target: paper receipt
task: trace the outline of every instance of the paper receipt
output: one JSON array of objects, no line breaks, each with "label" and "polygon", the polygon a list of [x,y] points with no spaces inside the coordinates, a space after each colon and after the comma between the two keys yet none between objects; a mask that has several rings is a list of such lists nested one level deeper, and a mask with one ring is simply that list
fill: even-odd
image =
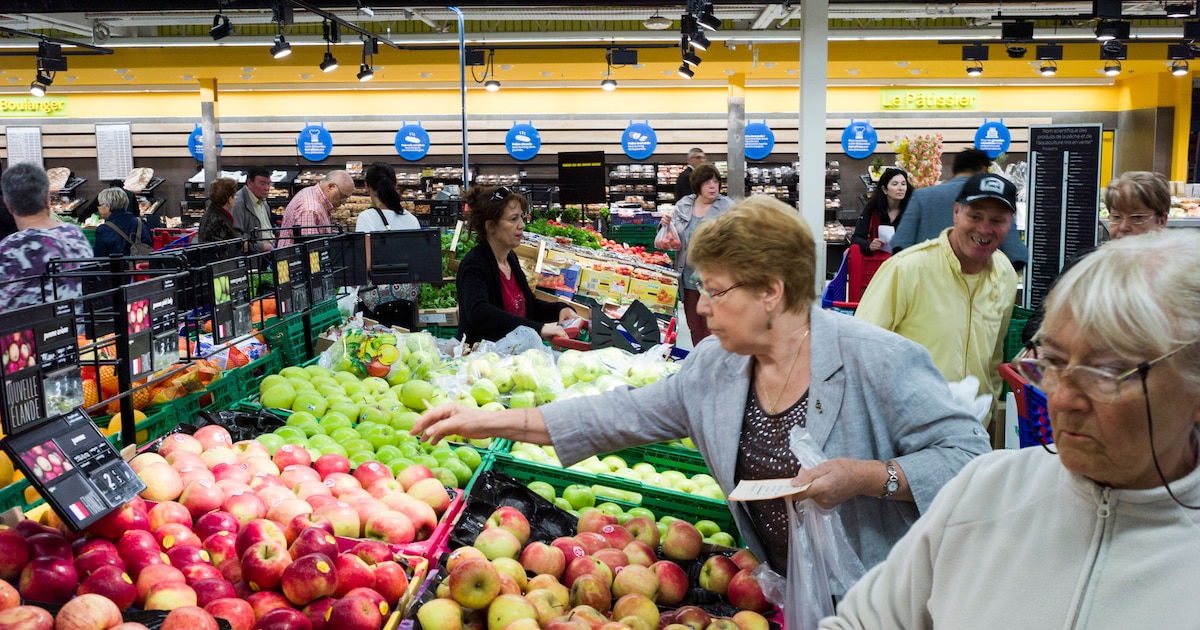
[{"label": "paper receipt", "polygon": [[793,486],[790,478],[781,478],[779,479],[747,480],[740,481],[733,491],[727,496],[727,500],[734,501],[754,501],[780,498],[798,493],[807,489],[810,484],[802,486]]}]

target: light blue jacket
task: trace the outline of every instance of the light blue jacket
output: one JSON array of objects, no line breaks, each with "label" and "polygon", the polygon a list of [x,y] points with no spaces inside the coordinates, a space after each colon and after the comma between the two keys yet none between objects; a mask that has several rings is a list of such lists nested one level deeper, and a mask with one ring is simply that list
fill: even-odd
[{"label": "light blue jacket", "polygon": [[[866,568],[880,562],[941,489],[971,458],[991,450],[987,436],[980,423],[951,399],[947,385],[922,346],[854,318],[813,307],[807,426],[828,458],[895,459],[905,473],[916,504],[863,496],[849,500],[839,508],[851,541]],[[725,352],[716,338],[706,339],[692,352],[677,375],[639,389],[620,389],[601,395],[556,402],[540,408],[562,464],[570,465],[591,455],[632,446],[691,436],[722,489],[728,494],[733,488],[742,423],[751,380],[753,358]],[[732,511],[746,545],[760,558],[767,557],[744,510],[734,507]],[[887,478],[880,478],[880,495]]]}]

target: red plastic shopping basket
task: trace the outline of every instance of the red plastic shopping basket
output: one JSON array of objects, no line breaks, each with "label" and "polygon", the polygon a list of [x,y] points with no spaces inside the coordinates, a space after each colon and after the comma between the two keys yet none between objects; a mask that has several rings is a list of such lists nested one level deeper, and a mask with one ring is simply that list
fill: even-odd
[{"label": "red plastic shopping basket", "polygon": [[1004,363],[999,368],[1000,374],[1009,385],[1013,391],[1017,406],[1019,446],[1023,448],[1054,443],[1047,408],[1046,395],[1022,377],[1011,363]]}]

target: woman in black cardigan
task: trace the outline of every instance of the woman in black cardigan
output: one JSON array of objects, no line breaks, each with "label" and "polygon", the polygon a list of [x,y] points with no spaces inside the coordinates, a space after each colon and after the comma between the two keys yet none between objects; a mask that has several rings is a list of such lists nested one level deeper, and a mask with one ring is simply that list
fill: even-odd
[{"label": "woman in black cardigan", "polygon": [[481,340],[499,340],[519,326],[527,326],[538,332],[545,339],[567,335],[561,324],[576,318],[575,311],[565,303],[535,299],[514,251],[520,245],[528,203],[524,197],[504,187],[485,187],[475,186],[467,192],[465,200],[469,208],[468,219],[470,227],[478,236],[479,242],[461,261],[456,277],[459,309],[459,327],[469,344]]}]

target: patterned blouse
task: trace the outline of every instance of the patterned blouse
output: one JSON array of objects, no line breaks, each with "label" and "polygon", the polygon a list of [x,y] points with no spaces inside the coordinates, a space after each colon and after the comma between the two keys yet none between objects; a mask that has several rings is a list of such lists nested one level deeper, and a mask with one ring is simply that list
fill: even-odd
[{"label": "patterned blouse", "polygon": [[[0,286],[0,312],[42,303],[54,299],[53,286],[47,283],[44,298],[40,276],[44,274],[48,263],[55,259],[92,258],[93,251],[82,230],[77,226],[65,223],[49,229],[28,229],[19,231],[0,241],[0,276],[4,281]],[[82,296],[81,279],[71,278],[57,282],[57,299],[75,299]],[[65,269],[73,269],[76,265],[66,265]]]}]

